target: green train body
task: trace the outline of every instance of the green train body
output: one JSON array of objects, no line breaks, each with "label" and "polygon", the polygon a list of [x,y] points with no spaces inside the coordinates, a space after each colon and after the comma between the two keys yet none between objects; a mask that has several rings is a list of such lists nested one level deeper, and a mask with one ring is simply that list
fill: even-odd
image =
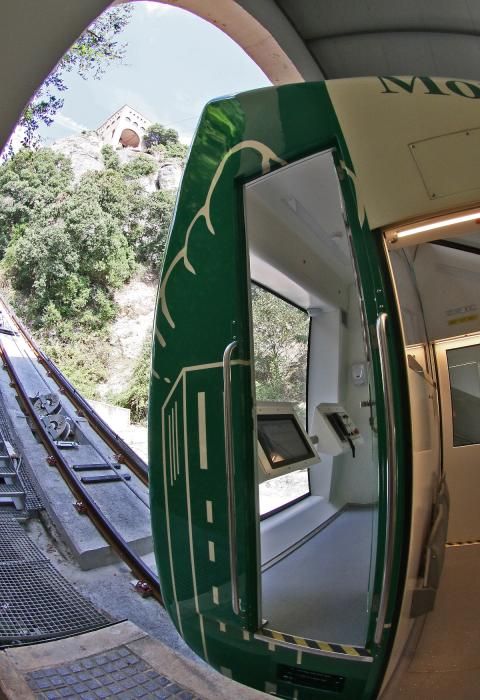
[{"label": "green train body", "polygon": [[[434,502],[442,488],[439,450],[432,446],[423,475],[415,466],[424,454],[417,449],[403,327],[382,232],[397,225],[472,206],[478,196],[479,176],[464,157],[472,188],[451,189],[437,197],[428,180],[450,148],[449,135],[480,127],[479,87],[472,82],[424,77],[383,77],[294,85],[258,90],[211,102],[205,107],[187,161],[164,262],[157,304],[149,417],[151,506],[156,555],[165,605],[177,629],[189,645],[212,666],[241,683],[284,698],[375,698],[393,673],[416,619],[433,606],[434,591],[422,609],[426,588],[418,595],[426,544],[429,540]],[[364,444],[337,457],[324,456],[314,478],[331,473],[330,491],[347,509],[352,502],[369,508],[370,556],[365,596],[366,620],[364,637],[332,639],[322,634],[321,619],[315,636],[302,635],[295,628],[295,600],[290,628],[279,629],[263,615],[258,487],[257,423],[250,290],[250,278],[272,290],[271,280],[281,280],[273,291],[301,306],[302,293],[308,296],[315,356],[311,352],[307,411],[310,426],[314,417],[312,401],[347,402],[355,416],[361,399],[364,413],[358,413]],[[300,238],[290,244],[281,224],[260,226],[261,216],[272,217],[257,201],[283,172],[291,185],[311,169],[318,174],[318,186],[329,189],[320,206],[337,197],[340,232],[319,247],[318,258],[333,258],[319,273]],[[337,394],[323,399],[315,381],[326,385],[325,373],[313,363],[321,353],[322,334],[314,325],[324,323],[327,310],[340,328],[345,366],[359,367],[355,385],[338,370]],[[290,207],[298,218],[301,200],[291,198]],[[231,458],[233,470],[229,478],[226,464]],[[304,175],[310,189],[316,179]],[[331,247],[341,238],[341,252]],[[426,492],[419,480],[429,481]]]}]

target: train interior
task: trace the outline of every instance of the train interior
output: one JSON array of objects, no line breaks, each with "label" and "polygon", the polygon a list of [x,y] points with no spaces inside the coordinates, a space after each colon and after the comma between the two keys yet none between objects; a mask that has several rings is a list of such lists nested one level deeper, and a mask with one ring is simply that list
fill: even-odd
[{"label": "train interior", "polygon": [[[440,238],[436,230],[422,234],[431,240],[415,240],[415,234],[389,244],[390,259],[402,315],[408,362],[412,373],[434,382],[428,396],[436,394],[433,389],[438,386],[439,411],[442,440],[443,466],[450,494],[450,511],[448,531],[448,542],[476,541],[480,539],[480,520],[477,497],[480,484],[478,469],[480,435],[479,428],[480,390],[480,310],[478,300],[480,276],[480,235],[477,231],[478,221],[474,212],[463,214],[469,221],[450,224],[448,220]],[[419,406],[418,421],[429,414]],[[462,218],[462,213],[452,215],[451,220]]]},{"label": "train interior", "polygon": [[[302,347],[290,344],[291,362],[303,374],[303,393],[293,391],[291,386],[271,386],[267,401],[257,392],[261,561],[262,617],[268,627],[294,636],[361,646],[366,640],[375,559],[378,493],[378,472],[374,423],[369,381],[369,354],[344,210],[332,152],[324,152],[283,168],[246,185],[244,195],[246,229],[249,248],[251,278],[282,303],[298,311],[307,321]],[[253,339],[257,376],[261,373],[261,330],[256,328],[253,314]],[[271,490],[280,492],[280,509],[272,502]],[[282,341],[270,338],[273,355]]]},{"label": "train interior", "polygon": [[[409,697],[427,687],[437,697],[442,697],[447,686],[454,695],[471,696],[471,670],[477,664],[468,648],[479,641],[478,618],[480,607],[478,601],[480,518],[478,506],[479,479],[480,319],[478,299],[480,275],[480,237],[478,232],[478,210],[450,214],[413,224],[405,237],[385,232],[393,279],[401,312],[407,360],[413,435],[413,474],[414,478],[411,549],[427,546],[438,534],[440,524],[441,535],[436,544],[436,561],[442,561],[444,566],[423,571],[425,582],[437,590],[429,616],[418,617],[416,625],[410,620],[401,620],[398,636],[407,642],[407,651],[385,697]],[[437,499],[435,474],[429,474],[429,465],[439,463],[448,488],[449,511],[447,524],[435,503],[436,516],[429,534],[428,521],[418,519],[421,505]],[[416,582],[419,572],[412,569],[407,579],[407,588]],[[393,669],[399,659],[398,649],[390,665]],[[424,680],[427,676],[435,681],[425,684]]]}]

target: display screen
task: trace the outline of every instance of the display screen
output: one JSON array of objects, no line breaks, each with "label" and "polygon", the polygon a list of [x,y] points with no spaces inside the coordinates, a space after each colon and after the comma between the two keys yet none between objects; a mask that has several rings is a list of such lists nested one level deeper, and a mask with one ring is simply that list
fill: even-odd
[{"label": "display screen", "polygon": [[258,439],[273,470],[279,468],[314,457],[314,453],[301,431],[294,416],[289,414],[285,415],[270,415],[258,414]]}]

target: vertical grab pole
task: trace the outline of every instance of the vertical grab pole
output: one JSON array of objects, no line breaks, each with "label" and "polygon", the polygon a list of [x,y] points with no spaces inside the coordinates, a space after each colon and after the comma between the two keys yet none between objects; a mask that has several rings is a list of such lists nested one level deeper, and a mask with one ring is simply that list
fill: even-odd
[{"label": "vertical grab pole", "polygon": [[231,585],[232,607],[234,612],[237,616],[240,611],[238,585],[237,556],[237,542],[234,475],[235,471],[233,441],[232,412],[231,369],[231,356],[238,343],[233,340],[225,349],[223,357],[223,373],[224,393],[223,397],[224,407],[224,428],[227,489],[228,516],[230,551],[230,565]]},{"label": "vertical grab pole", "polygon": [[385,552],[381,594],[374,638],[376,644],[380,643],[385,626],[385,622],[388,606],[392,577],[394,546],[395,540],[397,468],[396,451],[396,432],[393,399],[393,393],[391,369],[388,348],[386,326],[388,317],[386,313],[382,313],[377,317],[376,328],[379,352],[386,413],[387,458],[386,471],[386,519]]}]

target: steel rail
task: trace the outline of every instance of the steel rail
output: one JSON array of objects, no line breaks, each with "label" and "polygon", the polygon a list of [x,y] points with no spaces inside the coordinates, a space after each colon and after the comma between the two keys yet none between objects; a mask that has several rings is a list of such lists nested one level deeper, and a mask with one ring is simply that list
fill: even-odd
[{"label": "steel rail", "polygon": [[85,510],[100,533],[116,552],[121,559],[125,561],[139,580],[146,582],[155,598],[160,602],[162,602],[159,580],[156,575],[133,550],[118,531],[110,523],[75,473],[71,470],[62,453],[47,431],[27,394],[3,344],[0,339],[0,351],[4,365],[26,411],[35,424],[39,436],[50,457],[54,457],[55,463],[61,475],[77,499],[85,506]]},{"label": "steel rail", "polygon": [[147,486],[149,482],[148,466],[136,452],[116,433],[110,427],[96,412],[50,359],[39,347],[22,322],[4,299],[0,296],[0,301],[27,343],[36,355],[37,359],[44,367],[70,401],[87,419],[92,428],[101,438],[117,455],[118,461],[123,463]]}]

